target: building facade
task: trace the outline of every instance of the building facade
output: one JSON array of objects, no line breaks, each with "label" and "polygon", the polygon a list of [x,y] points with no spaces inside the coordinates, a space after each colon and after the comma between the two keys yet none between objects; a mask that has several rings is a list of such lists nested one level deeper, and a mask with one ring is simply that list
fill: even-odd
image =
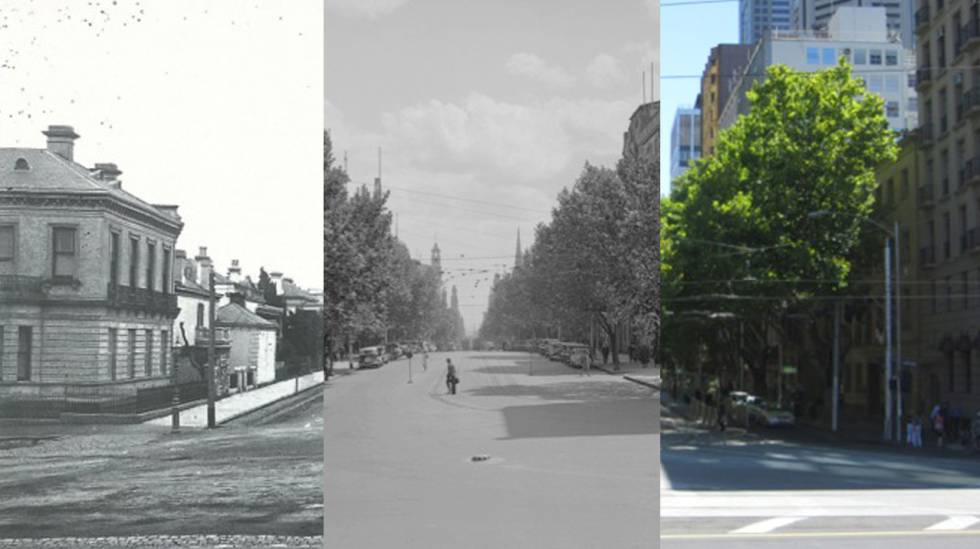
[{"label": "building facade", "polygon": [[701,110],[696,108],[678,108],[675,115],[671,131],[670,154],[670,174],[672,183],[686,171],[691,163],[701,156]]},{"label": "building facade", "polygon": [[852,64],[855,76],[863,78],[868,90],[881,96],[885,102],[885,113],[891,130],[902,131],[917,127],[920,108],[915,86],[915,51],[903,49],[901,42],[889,40],[885,26],[885,8],[864,8],[842,7],[837,10],[829,22],[827,31],[800,31],[772,33],[760,42],[753,50],[748,63],[722,111],[719,126],[723,129],[734,124],[738,116],[746,114],[750,107],[745,95],[755,83],[765,78],[767,68],[774,65],[784,65],[801,72],[813,72],[836,66],[841,56]]},{"label": "building facade", "polygon": [[967,0],[939,1],[919,2],[915,20],[919,47],[918,92],[922,110],[919,134],[923,163],[917,195],[921,241],[917,254],[921,264],[924,300],[922,346],[929,354],[922,364],[929,373],[929,385],[926,390],[931,400],[945,399],[953,409],[980,410],[980,243],[980,77],[980,11],[977,4]]},{"label": "building facade", "polygon": [[629,126],[624,135],[623,157],[632,156],[637,157],[645,161],[654,162],[659,161],[659,153],[660,125],[659,121],[660,113],[660,101],[655,101],[640,105],[631,116]]},{"label": "building facade", "polygon": [[792,26],[790,0],[739,0],[739,41],[743,44],[753,44],[762,39],[770,30],[790,30]]},{"label": "building facade", "polygon": [[795,0],[792,10],[794,29],[815,31],[826,30],[831,18],[839,7],[880,7],[886,9],[886,27],[890,37],[897,37],[906,49],[915,49],[914,16],[914,0]]},{"label": "building facade", "polygon": [[721,110],[727,102],[739,74],[743,71],[752,50],[752,44],[719,44],[711,49],[701,80],[701,130],[700,135],[702,156],[713,155],[715,142],[720,129]]},{"label": "building facade", "polygon": [[6,403],[44,399],[54,395],[77,394],[82,397],[136,394],[138,389],[170,383],[172,325],[178,311],[173,278],[174,246],[183,226],[175,206],[151,205],[125,190],[118,176],[122,173],[114,164],[104,163],[89,169],[74,161],[74,145],[79,137],[70,126],[50,126],[46,132],[47,148],[0,148],[0,261],[0,396]]}]

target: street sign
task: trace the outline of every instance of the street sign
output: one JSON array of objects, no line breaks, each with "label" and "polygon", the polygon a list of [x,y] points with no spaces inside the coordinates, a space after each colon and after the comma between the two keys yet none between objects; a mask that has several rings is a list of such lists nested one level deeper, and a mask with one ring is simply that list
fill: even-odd
[{"label": "street sign", "polygon": [[794,374],[798,373],[798,370],[796,366],[786,365],[785,364],[782,368],[782,373],[785,374]]}]

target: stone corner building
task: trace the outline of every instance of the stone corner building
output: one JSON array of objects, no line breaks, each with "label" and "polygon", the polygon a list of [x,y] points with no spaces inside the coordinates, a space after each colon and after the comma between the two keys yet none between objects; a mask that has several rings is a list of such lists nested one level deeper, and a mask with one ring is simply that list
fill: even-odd
[{"label": "stone corner building", "polygon": [[114,163],[97,164],[91,169],[74,161],[73,152],[77,135],[70,126],[50,126],[46,132],[47,148],[0,148],[0,403],[0,407],[26,409],[43,402],[44,410],[55,413],[74,397],[108,399],[135,396],[138,389],[169,384],[173,321],[178,311],[172,275],[175,242],[183,226],[175,206],[152,205],[127,192],[118,178],[121,172]]}]

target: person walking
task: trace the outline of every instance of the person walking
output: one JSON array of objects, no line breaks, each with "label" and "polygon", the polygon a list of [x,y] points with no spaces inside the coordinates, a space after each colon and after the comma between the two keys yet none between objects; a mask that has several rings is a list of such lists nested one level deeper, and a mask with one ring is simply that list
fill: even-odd
[{"label": "person walking", "polygon": [[427,371],[428,353],[427,351],[423,351],[423,358],[422,363],[424,372],[425,371]]},{"label": "person walking", "polygon": [[603,364],[608,364],[608,359],[610,351],[608,344],[603,344],[601,351],[603,359]]},{"label": "person walking", "polygon": [[449,393],[455,395],[456,393],[456,387],[459,382],[459,379],[456,373],[456,369],[452,362],[450,358],[446,358],[447,366],[447,371],[446,380],[447,386]]},{"label": "person walking", "polygon": [[719,428],[720,432],[724,433],[726,429],[726,398],[724,394],[720,394],[718,399],[717,418],[717,424]]},{"label": "person walking", "polygon": [[933,425],[933,430],[937,440],[937,446],[941,448],[944,446],[944,438],[945,418],[940,404],[937,404],[930,415]]}]

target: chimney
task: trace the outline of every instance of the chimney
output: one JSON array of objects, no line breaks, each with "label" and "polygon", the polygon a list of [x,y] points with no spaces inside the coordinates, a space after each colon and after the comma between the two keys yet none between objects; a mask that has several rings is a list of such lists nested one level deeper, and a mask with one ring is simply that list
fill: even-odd
[{"label": "chimney", "polygon": [[283,273],[276,271],[269,273],[270,279],[274,283],[276,291],[277,296],[284,294],[282,285],[283,279]]},{"label": "chimney", "polygon": [[81,136],[75,133],[72,126],[62,125],[50,125],[47,130],[42,132],[47,138],[47,150],[52,153],[56,154],[69,161],[73,161],[73,155],[74,141]]},{"label": "chimney", "polygon": [[237,283],[241,282],[241,270],[238,259],[233,259],[231,265],[228,270],[228,274],[229,278],[232,283]]},{"label": "chimney", "polygon": [[207,253],[207,247],[201,246],[199,249],[199,254],[194,258],[198,265],[197,277],[197,282],[206,288],[209,286],[209,275],[213,267],[212,266],[211,259]]},{"label": "chimney", "polygon": [[122,173],[115,163],[95,163],[95,169],[97,172],[97,178],[103,181],[117,181],[118,177]]},{"label": "chimney", "polygon": [[174,252],[174,261],[177,274],[176,280],[183,284],[187,282],[186,277],[186,269],[188,262],[187,256],[185,250],[177,249]]},{"label": "chimney", "polygon": [[245,297],[244,293],[236,292],[228,294],[230,302],[238,305],[246,309]]}]

